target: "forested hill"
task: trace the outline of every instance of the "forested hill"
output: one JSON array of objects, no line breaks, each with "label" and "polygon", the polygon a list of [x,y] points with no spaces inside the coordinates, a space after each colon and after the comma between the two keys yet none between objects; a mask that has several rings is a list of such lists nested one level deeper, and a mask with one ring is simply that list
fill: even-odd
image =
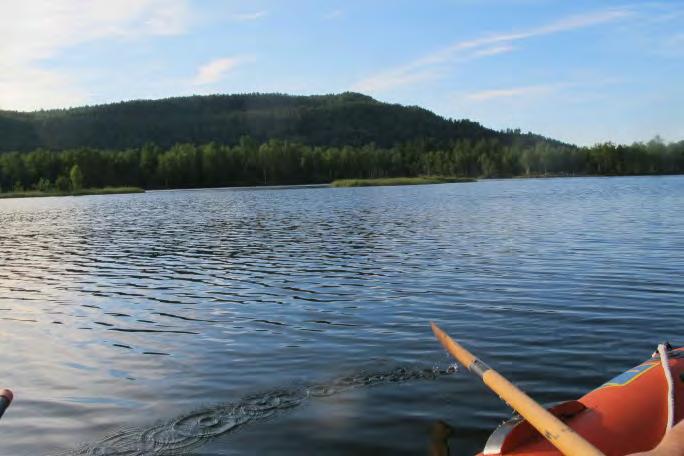
[{"label": "forested hill", "polygon": [[517,131],[496,132],[470,120],[448,120],[420,107],[384,103],[358,93],[343,93],[338,95],[294,96],[278,94],[254,94],[177,97],[159,100],[140,100],[76,108],[30,112],[0,111],[0,151],[25,151],[41,148],[56,150],[84,147],[119,150],[151,143],[166,149],[177,143],[205,144],[212,142],[227,145],[236,145],[241,137],[248,136],[259,142],[275,139],[288,140],[314,146],[359,146],[374,143],[380,148],[413,141],[427,142],[431,147],[444,147],[457,140],[497,139],[503,145],[532,146],[541,141],[557,146],[561,143],[532,134],[521,134]]}]

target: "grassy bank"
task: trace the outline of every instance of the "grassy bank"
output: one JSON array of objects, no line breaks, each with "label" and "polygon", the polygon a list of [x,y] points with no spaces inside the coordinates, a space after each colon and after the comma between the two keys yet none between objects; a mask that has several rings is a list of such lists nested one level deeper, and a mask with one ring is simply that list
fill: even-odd
[{"label": "grassy bank", "polygon": [[96,195],[121,194],[134,193],[142,193],[145,191],[141,188],[135,187],[105,187],[103,188],[90,188],[71,191],[42,191],[34,190],[26,191],[6,192],[0,193],[0,198],[15,198],[38,197],[71,196]]},{"label": "grassy bank", "polygon": [[460,177],[428,176],[422,176],[420,177],[407,177],[389,178],[367,179],[344,179],[336,180],[331,183],[331,187],[352,187],[375,186],[417,185],[433,184],[452,183],[475,182],[477,179]]}]

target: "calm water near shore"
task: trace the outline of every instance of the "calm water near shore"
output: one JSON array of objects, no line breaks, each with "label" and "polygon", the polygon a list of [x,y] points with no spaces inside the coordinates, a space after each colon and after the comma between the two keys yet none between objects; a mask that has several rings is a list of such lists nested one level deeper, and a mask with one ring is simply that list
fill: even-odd
[{"label": "calm water near shore", "polygon": [[490,431],[511,413],[470,374],[448,370],[451,362],[432,337],[428,323],[432,319],[539,400],[548,403],[576,397],[647,358],[661,340],[684,346],[684,176],[511,180],[401,187],[205,190],[149,192],[144,194],[0,200],[0,385],[14,389],[16,401],[0,421],[0,455],[265,454],[425,454],[430,425],[441,418],[455,427],[454,454],[470,454],[480,450]]}]

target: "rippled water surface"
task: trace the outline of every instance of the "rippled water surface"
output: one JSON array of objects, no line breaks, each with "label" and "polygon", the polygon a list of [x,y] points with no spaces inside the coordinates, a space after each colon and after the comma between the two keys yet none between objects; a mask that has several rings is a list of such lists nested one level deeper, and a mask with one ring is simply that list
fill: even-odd
[{"label": "rippled water surface", "polygon": [[153,454],[424,454],[431,424],[442,419],[455,427],[454,454],[473,454],[509,411],[470,375],[449,368],[451,361],[435,342],[427,323],[433,319],[543,403],[574,398],[649,356],[660,340],[683,345],[684,285],[684,177],[639,177],[485,181],[475,183],[409,187],[167,191],[132,195],[0,200],[0,385],[13,388],[17,399],[0,423],[0,454],[132,455]]}]

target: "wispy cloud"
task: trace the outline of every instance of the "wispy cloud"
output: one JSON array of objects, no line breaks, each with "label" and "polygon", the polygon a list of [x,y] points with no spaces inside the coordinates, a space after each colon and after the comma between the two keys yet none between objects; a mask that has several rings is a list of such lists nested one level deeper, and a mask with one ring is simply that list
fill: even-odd
[{"label": "wispy cloud", "polygon": [[515,47],[509,44],[504,44],[502,45],[488,47],[477,50],[472,53],[472,57],[476,58],[479,57],[484,57],[496,55],[513,51]]},{"label": "wispy cloud", "polygon": [[560,84],[544,84],[498,89],[483,90],[466,94],[465,98],[472,101],[488,101],[493,99],[517,97],[534,95],[547,94],[554,92],[563,87],[567,87],[569,84],[558,83]]},{"label": "wispy cloud", "polygon": [[191,16],[184,0],[93,0],[86,2],[74,0],[3,1],[0,20],[0,108],[11,109],[28,109],[74,105],[86,101],[86,95],[74,83],[73,78],[59,71],[43,67],[43,60],[57,56],[69,47],[105,38],[124,39],[138,39],[146,36],[173,35],[183,33],[188,26]]},{"label": "wispy cloud", "polygon": [[612,9],[580,15],[572,16],[533,28],[516,32],[492,34],[473,39],[460,41],[438,50],[427,54],[407,64],[386,70],[366,78],[353,85],[352,89],[364,92],[374,92],[387,90],[429,78],[437,77],[443,73],[438,67],[457,61],[468,60],[492,56],[513,50],[513,43],[537,37],[580,29],[620,20],[633,13],[628,9]]},{"label": "wispy cloud", "polygon": [[206,85],[215,83],[223,79],[230,72],[242,64],[254,61],[254,57],[244,56],[240,56],[236,57],[226,57],[213,60],[199,67],[193,81],[193,85]]},{"label": "wispy cloud", "polygon": [[56,71],[52,71],[32,66],[21,66],[10,68],[4,68],[0,64],[0,109],[11,109],[28,110],[40,108],[73,106],[87,101],[87,95],[80,90],[74,80],[68,76]]},{"label": "wispy cloud", "polygon": [[440,69],[434,65],[417,64],[417,61],[406,65],[397,67],[375,74],[363,79],[352,85],[351,90],[360,92],[369,93],[380,92],[407,85],[417,82],[436,79],[441,73]]},{"label": "wispy cloud", "polygon": [[650,47],[650,51],[656,54],[664,57],[681,58],[684,54],[684,33],[678,32],[668,36],[660,37],[652,42]]},{"label": "wispy cloud", "polygon": [[436,79],[440,74],[439,70],[432,68],[427,68],[420,71],[416,70],[406,71],[404,67],[399,69],[390,71],[372,76],[357,83],[351,88],[354,91],[369,93],[384,91],[394,88],[407,85],[418,82]]},{"label": "wispy cloud", "polygon": [[253,12],[233,14],[231,17],[232,20],[240,22],[255,21],[267,16],[270,12],[266,10],[257,11]]},{"label": "wispy cloud", "polygon": [[458,99],[467,101],[478,102],[485,102],[507,98],[530,99],[564,92],[573,91],[573,98],[578,98],[582,92],[588,89],[595,90],[599,88],[605,89],[612,86],[622,85],[628,82],[626,78],[618,77],[590,78],[584,77],[584,78],[567,81],[562,81],[520,86],[488,89],[475,91],[468,93],[454,94]]},{"label": "wispy cloud", "polygon": [[342,17],[344,15],[344,11],[340,9],[336,9],[324,14],[323,18],[327,20],[330,20]]}]

